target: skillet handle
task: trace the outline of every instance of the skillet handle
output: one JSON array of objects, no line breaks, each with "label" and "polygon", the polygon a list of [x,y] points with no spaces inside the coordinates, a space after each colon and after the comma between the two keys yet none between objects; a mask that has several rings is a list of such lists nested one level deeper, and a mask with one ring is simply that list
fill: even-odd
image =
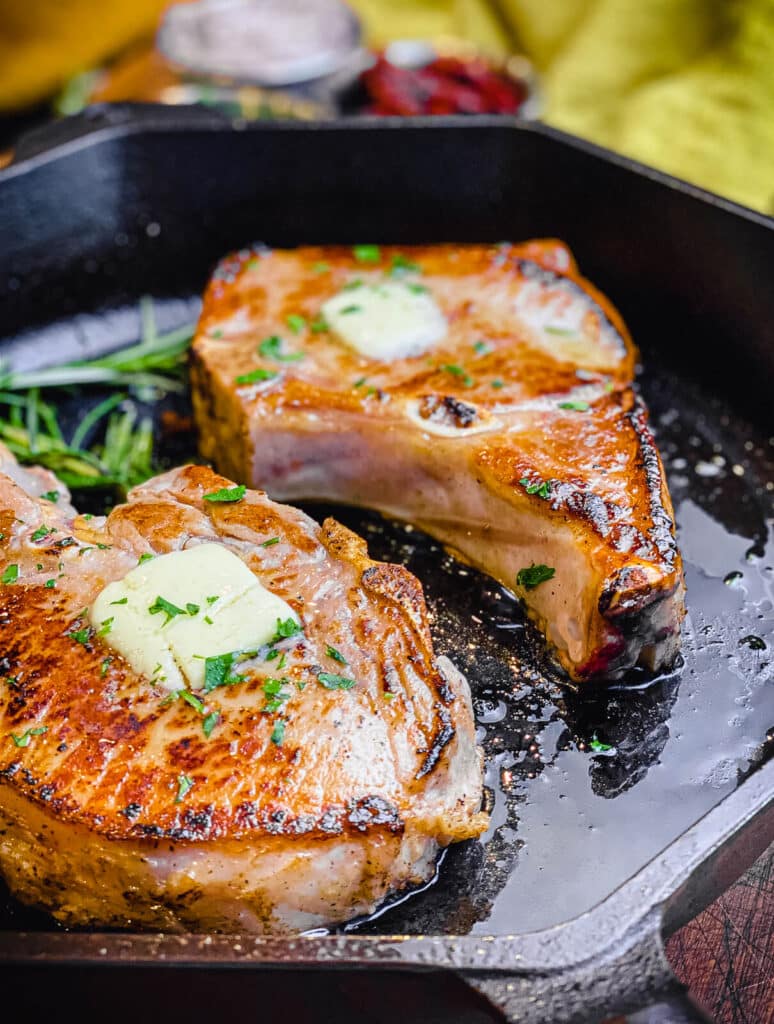
[{"label": "skillet handle", "polygon": [[77,114],[50,121],[23,133],[14,145],[13,165],[97,133],[114,130],[124,133],[128,130],[144,130],[156,128],[163,130],[181,130],[222,128],[228,129],[233,127],[233,121],[224,114],[214,109],[193,105],[176,106],[144,103],[103,103],[90,106]]},{"label": "skillet handle", "polygon": [[634,1014],[630,1024],[712,1024],[674,975],[665,954],[662,936],[662,917],[660,908],[656,908],[616,945],[568,970],[549,970],[544,974],[503,970],[487,972],[464,972],[465,981],[480,994],[511,1024],[594,1024],[622,1014]]}]

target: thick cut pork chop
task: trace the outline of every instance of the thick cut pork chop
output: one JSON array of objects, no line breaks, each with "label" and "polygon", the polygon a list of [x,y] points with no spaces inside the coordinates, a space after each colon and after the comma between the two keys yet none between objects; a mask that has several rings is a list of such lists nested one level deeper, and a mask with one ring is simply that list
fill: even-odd
[{"label": "thick cut pork chop", "polygon": [[[178,469],[137,488],[107,518],[79,516],[23,489],[30,479],[6,459],[0,479],[0,654],[0,871],[18,898],[47,908],[65,924],[286,932],[333,923],[373,910],[387,895],[432,876],[439,847],[481,833],[487,816],[479,812],[482,780],[467,682],[444,657],[434,657],[420,585],[404,568],[370,561],[363,541],[330,518],[320,527],[302,513],[241,489],[201,466]],[[109,589],[111,616],[91,626],[88,612],[105,586],[169,558],[203,545],[225,547],[263,586],[288,604],[292,616],[271,643],[244,655],[241,665],[207,661],[207,688],[172,691],[161,679],[140,676],[108,641],[128,602]],[[203,641],[218,602],[175,606],[161,595],[147,610],[160,635],[191,615]]]},{"label": "thick cut pork chop", "polygon": [[368,506],[415,523],[515,592],[544,631],[562,666],[575,681],[597,676],[615,679],[636,663],[655,670],[670,665],[678,649],[684,590],[670,498],[643,402],[632,388],[636,351],[617,312],[579,273],[568,250],[559,242],[531,242],[522,245],[322,248],[244,251],[224,260],[209,284],[193,350],[193,394],[203,453],[234,478],[264,487],[277,499],[322,499]]}]

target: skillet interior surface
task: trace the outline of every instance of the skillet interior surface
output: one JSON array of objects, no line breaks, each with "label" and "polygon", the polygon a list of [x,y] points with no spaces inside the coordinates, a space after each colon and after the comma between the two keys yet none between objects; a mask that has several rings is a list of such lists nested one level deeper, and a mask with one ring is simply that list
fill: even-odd
[{"label": "skillet interior surface", "polygon": [[[7,244],[0,255],[1,351],[19,368],[111,349],[138,337],[137,298],[157,294],[162,328],[192,319],[207,272],[226,250],[261,239],[279,246],[307,242],[496,240],[555,235],[567,240],[584,270],[619,305],[643,351],[645,370],[640,380],[668,473],[686,568],[688,596],[682,663],[671,675],[655,680],[633,677],[627,687],[574,694],[564,689],[543,655],[542,643],[510,596],[416,531],[368,512],[336,508],[335,515],[367,537],[372,556],[403,562],[420,577],[426,590],[437,649],[454,659],[471,681],[493,821],[484,840],[450,849],[434,884],[350,929],[366,934],[522,934],[569,920],[601,901],[739,785],[774,747],[774,537],[772,533],[774,438],[751,420],[769,406],[768,279],[760,279],[772,242],[772,230],[562,141],[554,136],[485,125],[477,130],[453,128],[379,130],[354,146],[348,129],[130,135],[76,147],[19,175],[5,173],[0,232]],[[20,906],[0,896],[0,930],[50,930],[50,918]],[[169,465],[193,455],[194,438],[159,434],[160,453]],[[722,237],[725,259],[720,269],[715,255]],[[308,507],[317,518],[330,510]]]},{"label": "skillet interior surface", "polygon": [[[308,504],[305,509],[318,520],[331,513],[367,538],[372,557],[403,563],[421,578],[428,600],[436,649],[452,658],[470,680],[479,735],[486,754],[486,782],[493,823],[482,840],[451,848],[441,862],[434,884],[345,929],[370,934],[512,934],[538,930],[566,921],[596,905],[730,792],[774,748],[774,539],[770,515],[774,473],[774,442],[701,387],[687,381],[651,357],[640,379],[669,476],[686,570],[688,601],[681,662],[671,674],[653,680],[635,674],[616,688],[568,691],[545,656],[541,639],[510,594],[486,577],[459,563],[422,532],[364,510]],[[6,892],[0,900],[0,929],[50,929],[47,915],[22,908]],[[159,424],[159,453],[166,466],[197,456],[194,434],[165,435]],[[62,422],[75,422],[82,410],[76,397],[61,401]],[[181,415],[188,414],[187,398],[172,402]],[[181,305],[166,303],[167,314],[179,315]],[[109,336],[112,317],[105,317],[104,332]]]}]

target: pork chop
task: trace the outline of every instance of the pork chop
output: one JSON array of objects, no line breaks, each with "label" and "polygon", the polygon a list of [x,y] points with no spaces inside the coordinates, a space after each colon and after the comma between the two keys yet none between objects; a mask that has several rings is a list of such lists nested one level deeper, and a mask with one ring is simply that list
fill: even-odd
[{"label": "pork chop", "polygon": [[[21,901],[46,907],[63,923],[176,930],[248,930],[277,934],[337,923],[371,911],[387,896],[432,877],[440,847],[481,834],[488,817],[480,811],[482,777],[467,683],[446,658],[434,656],[421,587],[405,568],[370,561],[364,541],[330,518],[321,527],[301,512],[244,489],[200,466],[175,470],[138,487],[107,518],[84,516],[35,495],[37,476],[18,471],[5,453],[0,485],[0,872]],[[156,562],[215,547],[292,611],[271,641],[255,649],[206,659],[205,685],[172,689],[162,676],[139,674],[111,642],[114,617],[127,612],[127,597],[115,597],[120,581],[139,580]],[[202,645],[213,622],[207,612],[216,595],[178,608],[162,595],[146,610],[159,638],[167,623],[193,616]],[[107,599],[112,614],[96,625],[90,615]]]},{"label": "pork chop", "polygon": [[572,680],[619,677],[636,664],[656,671],[671,665],[677,652],[684,609],[684,585],[669,493],[643,401],[632,386],[637,352],[618,313],[580,274],[567,248],[550,241],[511,245],[446,245],[415,247],[316,247],[285,251],[256,248],[224,259],[209,284],[193,349],[193,397],[202,453],[231,477],[263,488],[280,500],[321,499],[371,507],[416,524],[513,591],[545,633],[554,654]]}]

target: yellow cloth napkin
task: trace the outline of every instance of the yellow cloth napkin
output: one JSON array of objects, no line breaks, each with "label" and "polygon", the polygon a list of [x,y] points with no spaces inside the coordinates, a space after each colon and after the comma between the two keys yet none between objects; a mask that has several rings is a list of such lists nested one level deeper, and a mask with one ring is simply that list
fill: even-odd
[{"label": "yellow cloth napkin", "polygon": [[[435,38],[444,34],[469,38],[494,55],[519,50],[532,58],[542,78],[545,121],[759,209],[774,213],[774,0],[350,0],[363,18],[368,40],[376,46],[396,38]],[[0,0],[0,108],[10,108],[45,96],[71,74],[101,60],[144,31],[151,31],[165,0],[24,0]]]}]

